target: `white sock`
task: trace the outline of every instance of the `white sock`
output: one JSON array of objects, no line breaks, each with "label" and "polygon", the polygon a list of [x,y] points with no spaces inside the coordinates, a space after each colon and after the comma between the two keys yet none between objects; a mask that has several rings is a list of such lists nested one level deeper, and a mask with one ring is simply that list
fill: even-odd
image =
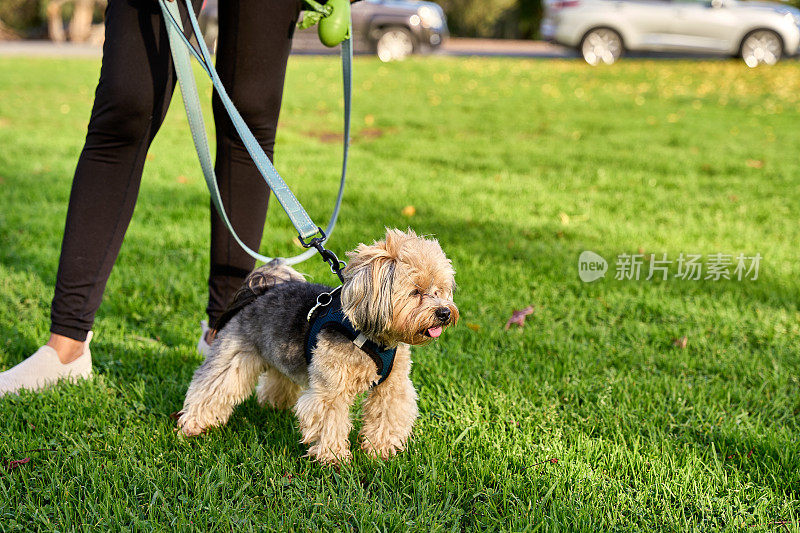
[{"label": "white sock", "polygon": [[197,347],[197,353],[205,358],[210,353],[211,347],[206,341],[206,335],[210,328],[208,326],[207,321],[204,320],[200,322],[201,328],[201,335],[198,342]]},{"label": "white sock", "polygon": [[82,355],[70,363],[62,364],[55,350],[47,345],[43,346],[32,355],[14,367],[0,374],[0,396],[11,393],[17,393],[20,389],[39,390],[55,383],[62,379],[73,381],[91,376],[92,371],[91,354],[89,347],[93,334],[90,330],[84,345],[84,351]]}]

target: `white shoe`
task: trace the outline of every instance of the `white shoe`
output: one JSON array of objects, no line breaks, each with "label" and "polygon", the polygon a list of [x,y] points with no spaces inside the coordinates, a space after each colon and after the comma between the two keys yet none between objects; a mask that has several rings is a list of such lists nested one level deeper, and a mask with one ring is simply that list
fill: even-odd
[{"label": "white shoe", "polygon": [[23,389],[35,391],[40,390],[54,384],[60,380],[65,379],[73,382],[91,377],[92,367],[90,345],[94,332],[89,331],[84,345],[84,353],[69,364],[62,364],[56,351],[47,345],[43,346],[32,355],[7,371],[0,373],[0,396],[7,394],[16,393]]},{"label": "white shoe", "polygon": [[201,334],[197,344],[197,350],[198,354],[205,358],[210,353],[211,347],[206,341],[206,335],[210,328],[209,328],[206,320],[200,321],[201,329]]}]

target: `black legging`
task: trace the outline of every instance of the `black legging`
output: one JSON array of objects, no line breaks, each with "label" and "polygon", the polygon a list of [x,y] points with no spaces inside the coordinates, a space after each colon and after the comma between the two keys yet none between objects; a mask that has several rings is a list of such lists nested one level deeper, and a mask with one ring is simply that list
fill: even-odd
[{"label": "black legging", "polygon": [[[139,189],[146,153],[165,116],[176,83],[165,27],[156,0],[110,0],[105,14],[106,34],[101,72],[84,147],[77,164],[71,192],[51,314],[51,332],[82,341],[91,328],[108,279],[132,215]],[[300,0],[220,0],[217,70],[233,101],[267,154],[272,156],[292,32],[300,10]],[[257,250],[261,240],[269,192],[216,96],[213,101],[217,142],[216,173],[223,203],[237,232],[248,246]],[[254,264],[254,260],[240,249],[212,207],[208,315],[212,324]],[[201,0],[193,0],[197,10]]]}]

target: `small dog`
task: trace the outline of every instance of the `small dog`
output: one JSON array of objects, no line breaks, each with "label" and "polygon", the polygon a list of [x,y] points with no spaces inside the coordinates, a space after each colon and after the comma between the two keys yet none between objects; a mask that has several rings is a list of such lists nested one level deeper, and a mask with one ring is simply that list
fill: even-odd
[{"label": "small dog", "polygon": [[[446,326],[457,323],[459,312],[452,298],[455,271],[436,240],[419,237],[413,232],[387,228],[385,240],[358,247],[347,255],[351,261],[343,271],[344,281],[340,291],[308,282],[289,266],[274,261],[252,272],[233,302],[248,296],[251,301],[222,326],[206,360],[195,372],[177,423],[183,435],[193,436],[210,427],[225,424],[236,405],[248,397],[255,386],[259,404],[281,409],[294,408],[304,444],[310,444],[307,455],[323,463],[347,462],[351,457],[348,438],[352,427],[349,410],[357,394],[370,390],[363,406],[363,427],[359,430],[362,450],[385,459],[404,449],[418,413],[415,390],[409,377],[411,365],[409,345],[420,345],[438,337]],[[307,361],[307,338],[312,311],[332,299],[329,294],[339,292],[341,311],[360,335],[354,341],[334,328],[321,329]],[[379,374],[381,363],[360,347],[366,341],[396,351],[387,376]]]}]

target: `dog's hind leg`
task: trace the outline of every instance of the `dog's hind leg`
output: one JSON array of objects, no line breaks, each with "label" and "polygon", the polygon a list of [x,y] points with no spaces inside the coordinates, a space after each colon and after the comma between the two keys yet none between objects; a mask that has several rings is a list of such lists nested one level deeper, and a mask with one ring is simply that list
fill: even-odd
[{"label": "dog's hind leg", "polygon": [[362,449],[369,454],[387,459],[405,448],[406,443],[418,414],[417,395],[409,376],[411,360],[409,347],[401,344],[397,350],[393,368],[388,378],[382,383],[371,390],[363,405],[363,426],[359,433]]},{"label": "dog's hind leg", "polygon": [[265,369],[265,361],[254,352],[245,349],[236,342],[221,338],[216,343],[208,357],[196,371],[189,387],[183,407],[178,420],[178,426],[183,434],[189,436],[197,435],[209,427],[221,425],[226,423],[236,405],[248,397],[253,391],[257,378]]},{"label": "dog's hind leg", "polygon": [[280,372],[272,367],[267,367],[266,371],[259,377],[256,392],[256,396],[258,401],[263,407],[270,406],[276,409],[288,409],[295,405],[301,393],[301,388],[296,384]]}]

